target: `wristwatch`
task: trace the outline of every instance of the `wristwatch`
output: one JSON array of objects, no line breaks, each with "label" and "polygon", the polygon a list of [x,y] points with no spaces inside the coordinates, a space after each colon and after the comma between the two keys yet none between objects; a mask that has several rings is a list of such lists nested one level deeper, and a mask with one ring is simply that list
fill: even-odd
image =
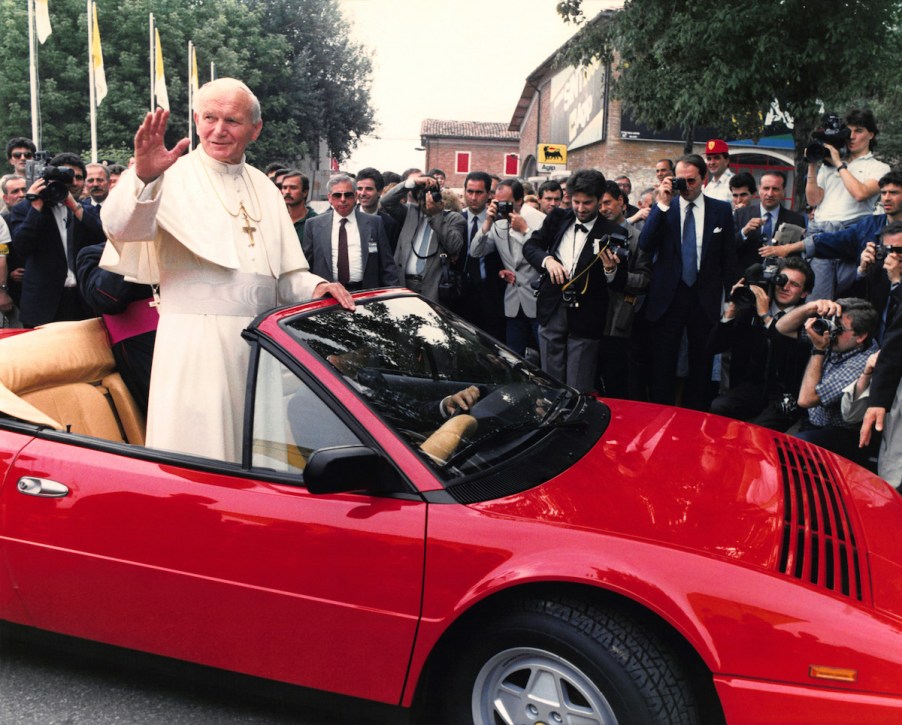
[{"label": "wristwatch", "polygon": [[3,283],[1,284],[0,285],[0,291],[7,292],[8,292],[8,284],[4,283]]},{"label": "wristwatch", "polygon": [[827,354],[827,350],[823,349],[813,348],[811,352],[811,355],[815,355],[826,356]]},{"label": "wristwatch", "polygon": [[847,170],[848,168],[848,164],[844,162],[838,166],[837,169],[837,173],[841,172],[843,170]]}]

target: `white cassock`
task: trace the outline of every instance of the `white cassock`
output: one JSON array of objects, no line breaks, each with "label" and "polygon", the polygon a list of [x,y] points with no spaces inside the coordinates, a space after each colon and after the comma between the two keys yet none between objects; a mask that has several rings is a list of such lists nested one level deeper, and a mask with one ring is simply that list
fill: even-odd
[{"label": "white cassock", "polygon": [[[243,163],[234,165],[217,162],[199,148],[181,158],[158,179],[145,186],[131,168],[124,173],[102,207],[102,222],[109,240],[100,266],[142,283],[159,283],[160,319],[152,368],[146,442],[151,447],[179,451],[225,461],[240,462],[244,404],[250,348],[240,332],[260,313],[279,304],[311,298],[322,278],[311,274],[283,200],[274,184],[260,171]],[[249,223],[239,211],[242,202],[249,216]]]}]

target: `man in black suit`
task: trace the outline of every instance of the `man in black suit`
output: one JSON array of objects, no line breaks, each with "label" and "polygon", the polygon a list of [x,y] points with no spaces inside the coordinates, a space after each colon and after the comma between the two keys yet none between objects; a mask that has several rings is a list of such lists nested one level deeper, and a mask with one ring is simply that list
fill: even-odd
[{"label": "man in black suit", "polygon": [[304,226],[302,248],[313,273],[328,280],[340,282],[350,291],[400,285],[398,272],[381,219],[356,208],[357,196],[355,180],[345,174],[339,174],[330,178],[327,184],[327,194],[332,207],[329,211],[308,219]]},{"label": "man in black suit", "polygon": [[763,259],[758,252],[761,247],[773,244],[773,237],[783,222],[805,228],[805,219],[801,214],[784,208],[786,174],[778,170],[764,172],[759,183],[759,203],[752,203],[747,206],[738,208],[735,217],[738,270],[746,270],[751,264],[762,263]]},{"label": "man in black suit", "polygon": [[537,302],[537,316],[539,323],[539,339],[542,368],[551,375],[582,392],[590,392],[595,385],[600,343],[608,308],[608,286],[617,276],[617,258],[605,249],[608,235],[623,234],[624,230],[599,214],[606,181],[602,173],[596,170],[582,169],[575,172],[566,182],[572,208],[553,208],[539,230],[524,244],[523,253],[532,266],[542,273]]},{"label": "man in black suit", "polygon": [[683,398],[683,406],[706,411],[715,392],[711,380],[712,357],[707,351],[708,336],[720,317],[721,301],[737,278],[734,230],[731,204],[702,195],[707,166],[700,156],[693,154],[682,157],[676,164],[676,178],[680,187],[679,195],[674,196],[674,178],[665,177],[657,189],[657,200],[644,225],[640,238],[640,249],[655,256],[645,307],[645,312],[654,346],[650,395],[653,402],[674,404],[676,391],[676,371],[681,342],[685,331],[689,346],[689,371]]},{"label": "man in black suit", "polygon": [[84,319],[92,314],[78,292],[75,272],[77,253],[86,246],[106,241],[98,212],[93,209],[87,209],[76,200],[81,194],[86,174],[85,166],[80,157],[71,153],[62,153],[52,158],[49,165],[72,171],[73,180],[69,185],[69,193],[60,203],[51,203],[42,198],[42,192],[46,196],[46,181],[42,178],[37,179],[28,190],[25,200],[18,203],[11,211],[12,247],[18,258],[24,262],[25,268],[20,301],[21,321],[25,327],[32,327],[54,321]]},{"label": "man in black suit", "polygon": [[492,176],[484,172],[476,171],[468,174],[465,180],[464,197],[467,208],[462,213],[467,225],[466,246],[458,261],[459,269],[464,279],[463,294],[455,303],[450,305],[451,309],[472,323],[500,340],[505,340],[506,328],[504,305],[504,297],[507,285],[499,275],[504,266],[497,251],[491,251],[480,258],[469,254],[469,246],[485,222],[493,184]]}]

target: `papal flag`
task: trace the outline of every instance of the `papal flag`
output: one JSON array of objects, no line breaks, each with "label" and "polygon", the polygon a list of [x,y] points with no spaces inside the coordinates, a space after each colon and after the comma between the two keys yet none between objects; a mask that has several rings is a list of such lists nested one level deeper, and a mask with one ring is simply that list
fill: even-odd
[{"label": "papal flag", "polygon": [[97,15],[96,2],[93,6],[93,20],[92,43],[91,51],[94,77],[95,95],[95,102],[98,107],[109,92],[106,83],[98,21]]},{"label": "papal flag", "polygon": [[199,83],[196,48],[192,43],[191,52],[191,56],[190,63],[191,61],[190,80],[192,92],[192,97],[195,97],[199,90]]},{"label": "papal flag", "polygon": [[47,39],[52,31],[49,14],[48,0],[34,0],[35,4],[35,21],[38,40],[42,45]]},{"label": "papal flag", "polygon": [[165,110],[169,110],[170,108],[166,85],[162,51],[159,30],[155,28],[155,79],[154,86],[156,104]]}]

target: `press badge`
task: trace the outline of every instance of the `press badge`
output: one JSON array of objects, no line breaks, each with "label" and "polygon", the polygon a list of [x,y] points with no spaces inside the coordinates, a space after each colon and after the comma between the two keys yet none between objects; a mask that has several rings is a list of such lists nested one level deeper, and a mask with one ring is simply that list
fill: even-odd
[{"label": "press badge", "polygon": [[369,253],[376,253],[377,251],[377,243],[371,240],[368,244],[368,249]]}]

